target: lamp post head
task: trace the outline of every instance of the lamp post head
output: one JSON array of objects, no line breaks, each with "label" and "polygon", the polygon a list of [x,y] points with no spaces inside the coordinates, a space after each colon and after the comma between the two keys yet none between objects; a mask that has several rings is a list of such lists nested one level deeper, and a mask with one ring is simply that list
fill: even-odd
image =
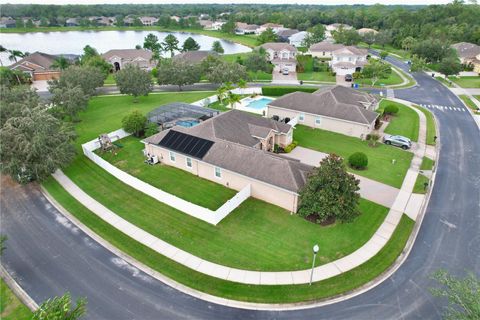
[{"label": "lamp post head", "polygon": [[317,254],[319,250],[319,246],[317,245],[318,244],[314,245],[313,249],[313,253],[316,254]]}]

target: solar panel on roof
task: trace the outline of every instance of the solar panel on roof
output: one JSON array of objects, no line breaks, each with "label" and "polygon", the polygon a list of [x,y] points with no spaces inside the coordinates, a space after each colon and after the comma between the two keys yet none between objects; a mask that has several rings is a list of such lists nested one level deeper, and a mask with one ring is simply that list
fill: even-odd
[{"label": "solar panel on roof", "polygon": [[193,157],[201,159],[209,150],[214,143],[213,141],[208,140],[180,132],[172,130],[170,130],[165,136],[158,144],[158,145]]}]

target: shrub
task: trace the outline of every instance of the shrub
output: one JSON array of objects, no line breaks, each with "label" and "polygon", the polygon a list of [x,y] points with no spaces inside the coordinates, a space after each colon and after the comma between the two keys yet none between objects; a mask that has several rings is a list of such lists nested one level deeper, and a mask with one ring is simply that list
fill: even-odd
[{"label": "shrub", "polygon": [[311,93],[317,90],[317,88],[303,87],[292,87],[274,86],[270,86],[268,87],[262,87],[262,95],[271,96],[280,96],[297,91],[307,92]]},{"label": "shrub", "polygon": [[365,169],[368,165],[368,159],[367,155],[361,152],[355,152],[357,153],[353,153],[348,159],[348,161],[351,167],[355,169]]},{"label": "shrub", "polygon": [[398,113],[399,109],[398,106],[397,106],[393,104],[388,104],[384,109],[384,114],[388,115],[392,115]]},{"label": "shrub", "polygon": [[293,141],[291,144],[284,148],[284,152],[286,153],[290,153],[298,144],[298,142],[297,141]]},{"label": "shrub", "polygon": [[159,77],[158,76],[158,70],[157,68],[153,68],[151,71],[152,76],[155,78]]},{"label": "shrub", "polygon": [[380,140],[380,136],[377,134],[376,134],[372,133],[374,134],[369,134],[369,139],[366,140],[369,140],[369,146],[374,147],[375,147],[377,146],[377,142]]},{"label": "shrub", "polygon": [[378,116],[376,120],[375,119],[374,129],[377,130],[381,128],[379,127],[381,127],[383,123]]},{"label": "shrub", "polygon": [[159,132],[158,129],[158,125],[156,123],[150,122],[146,125],[145,132],[145,137],[149,137]]},{"label": "shrub", "polygon": [[359,72],[354,72],[352,75],[353,79],[357,79],[361,78],[362,74]]}]

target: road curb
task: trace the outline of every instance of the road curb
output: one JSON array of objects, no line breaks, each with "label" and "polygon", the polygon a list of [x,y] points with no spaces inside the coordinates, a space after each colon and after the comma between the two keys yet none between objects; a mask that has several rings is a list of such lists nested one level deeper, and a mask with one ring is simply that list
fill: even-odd
[{"label": "road curb", "polygon": [[4,265],[0,265],[0,275],[7,285],[20,300],[24,304],[33,312],[37,310],[39,306],[38,305],[23,289],[13,278],[3,266]]}]

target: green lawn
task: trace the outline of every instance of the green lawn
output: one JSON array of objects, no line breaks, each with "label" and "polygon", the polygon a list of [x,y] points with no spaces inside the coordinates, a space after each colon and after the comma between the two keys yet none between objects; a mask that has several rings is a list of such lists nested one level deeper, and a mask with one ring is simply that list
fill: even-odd
[{"label": "green lawn", "polygon": [[396,105],[399,109],[398,113],[390,118],[390,122],[386,128],[385,133],[396,135],[401,135],[409,138],[413,141],[418,141],[419,129],[419,117],[417,113],[409,107],[399,103],[384,99],[380,102],[379,111],[382,111],[387,105],[391,104]]},{"label": "green lawn", "polygon": [[258,71],[254,72],[252,71],[248,71],[249,78],[253,81],[271,81],[273,77],[272,74],[273,73],[269,73],[262,71]]},{"label": "green lawn", "polygon": [[226,188],[221,185],[202,178],[195,178],[189,172],[165,165],[160,165],[151,166],[144,163],[145,158],[142,152],[144,145],[139,139],[131,136],[118,141],[124,146],[114,152],[99,152],[100,156],[122,170],[162,190],[182,198],[188,201],[213,210],[217,209],[236,194],[236,191]]},{"label": "green lawn", "polygon": [[421,174],[418,174],[413,190],[413,193],[424,194],[425,194],[428,188],[429,187],[425,188],[425,183],[429,183],[429,179],[425,176]]},{"label": "green lawn", "polygon": [[1,279],[0,288],[0,319],[5,320],[24,320],[31,319],[32,313],[15,295],[6,284],[3,279]]},{"label": "green lawn", "polygon": [[448,78],[454,82],[458,85],[463,88],[480,88],[480,76],[474,76],[456,77],[452,76]]},{"label": "green lawn", "polygon": [[243,61],[244,60],[248,57],[249,53],[236,53],[234,54],[224,54],[220,56],[224,61],[231,62],[236,62],[240,57]]},{"label": "green lawn", "polygon": [[[479,113],[480,111],[478,107],[476,105],[471,99],[469,96],[465,95],[459,95],[459,96],[461,99],[468,107],[469,108],[476,113]],[[478,101],[478,98],[477,99]]]},{"label": "green lawn", "polygon": [[432,170],[433,167],[435,163],[435,161],[427,157],[423,157],[422,162],[420,168],[420,170]]},{"label": "green lawn", "polygon": [[453,87],[453,85],[451,85],[449,81],[448,81],[442,76],[437,76],[434,78],[446,86],[450,88],[451,87]]},{"label": "green lawn", "polygon": [[[392,237],[378,254],[364,264],[339,276],[309,285],[281,286],[261,286],[247,285],[225,281],[210,277],[187,268],[165,257],[142,245],[115,229],[92,213],[70,196],[60,185],[50,178],[43,185],[57,201],[92,230],[110,243],[129,255],[170,278],[189,287],[214,295],[230,299],[263,303],[286,303],[321,299],[331,296],[340,294],[358,287],[380,275],[393,263],[402,251],[415,223],[404,214]],[[311,262],[311,252],[305,259],[305,265],[309,266]],[[323,243],[319,241],[318,243],[323,247]]]},{"label": "green lawn", "polygon": [[228,111],[231,109],[226,106],[229,105],[225,102],[216,101],[212,103],[207,107],[221,111]]},{"label": "green lawn", "polygon": [[[395,72],[392,69],[392,71],[388,78],[382,79],[380,79],[376,82],[374,87],[380,87],[401,84],[403,81],[401,77]],[[372,83],[370,78],[361,78],[355,80],[354,83],[356,83],[364,87],[372,87]]]},{"label": "green lawn", "polygon": [[[319,129],[315,129],[305,126],[297,125],[294,134],[294,140],[298,141],[300,146],[328,153],[334,153],[346,159],[352,154],[356,152],[364,152],[368,157],[368,168],[365,170],[356,170],[348,167],[349,171],[392,186],[398,188],[400,188],[414,154],[397,148],[380,143],[374,148],[368,146],[368,141],[363,141],[357,138]],[[395,164],[392,164],[392,159],[396,160]]]},{"label": "green lawn", "polygon": [[[370,48],[379,51],[386,51],[390,53],[395,54],[399,56],[404,59],[409,59],[411,55],[410,52],[406,51],[402,49],[396,48],[390,45],[380,46],[382,45],[376,44],[372,44]],[[368,45],[365,43],[360,43],[360,47],[368,48]]]},{"label": "green lawn", "polygon": [[429,145],[435,145],[434,138],[436,135],[436,123],[433,114],[428,110],[424,108],[417,106],[413,106],[417,109],[424,113],[427,123],[427,129],[426,144]]},{"label": "green lawn", "polygon": [[309,81],[334,82],[333,83],[337,82],[335,76],[331,75],[331,73],[326,71],[322,72],[317,72],[311,71],[309,72],[297,73],[297,76],[298,80]]}]

